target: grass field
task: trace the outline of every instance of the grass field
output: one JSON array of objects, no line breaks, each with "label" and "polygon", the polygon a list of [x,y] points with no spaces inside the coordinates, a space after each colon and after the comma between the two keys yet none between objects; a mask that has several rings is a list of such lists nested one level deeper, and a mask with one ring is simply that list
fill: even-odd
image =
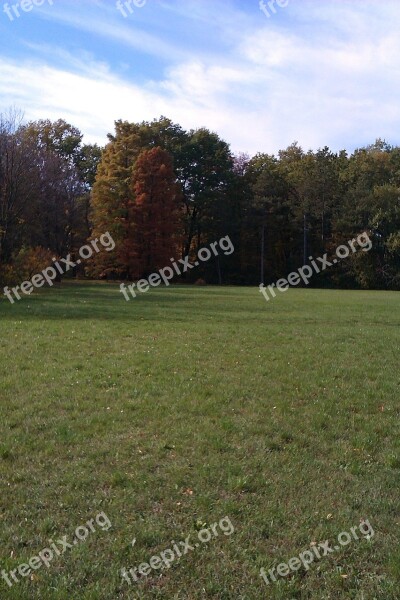
[{"label": "grass field", "polygon": [[[113,527],[92,532],[85,540],[17,582],[11,588],[0,578],[0,598],[15,600],[178,599],[328,599],[391,600],[400,598],[400,420],[399,397],[400,293],[292,290],[267,303],[256,288],[212,288],[180,287],[153,290],[128,304],[116,285],[63,283],[59,288],[36,294],[14,305],[0,301],[0,491],[1,569],[11,571],[63,536],[73,539],[75,528],[104,511]],[[268,570],[310,548],[312,542],[332,541],[364,519],[368,518],[376,534],[370,539],[353,540],[349,545],[267,586],[259,574],[261,566]],[[227,516],[235,528],[230,536],[221,533],[171,564],[169,570],[155,571],[131,586],[121,577],[121,569],[138,566],[188,536],[195,541],[198,530]]]}]

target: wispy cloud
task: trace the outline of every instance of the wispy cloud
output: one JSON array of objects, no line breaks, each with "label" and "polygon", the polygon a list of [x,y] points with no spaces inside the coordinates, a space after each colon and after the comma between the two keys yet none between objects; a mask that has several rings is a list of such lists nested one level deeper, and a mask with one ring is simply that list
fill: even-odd
[{"label": "wispy cloud", "polygon": [[[25,111],[27,118],[66,118],[81,128],[89,140],[104,143],[115,119],[122,118],[136,121],[166,115],[188,128],[206,126],[216,131],[237,150],[274,152],[297,139],[305,148],[329,145],[334,149],[358,147],[380,135],[397,144],[400,121],[399,39],[397,29],[400,7],[390,2],[383,5],[373,2],[358,3],[327,0],[323,3],[292,1],[276,18],[266,19],[256,3],[246,10],[233,1],[194,3],[163,0],[152,4],[150,0],[132,22],[119,17],[113,3],[96,2],[74,10],[60,2],[58,11],[46,12],[46,18],[65,31],[65,38],[56,46],[44,27],[41,43],[28,37],[25,42],[26,55],[16,60],[9,52],[0,59],[0,107],[16,104]],[[152,61],[147,69],[147,55]],[[191,35],[194,43],[187,45]]]}]

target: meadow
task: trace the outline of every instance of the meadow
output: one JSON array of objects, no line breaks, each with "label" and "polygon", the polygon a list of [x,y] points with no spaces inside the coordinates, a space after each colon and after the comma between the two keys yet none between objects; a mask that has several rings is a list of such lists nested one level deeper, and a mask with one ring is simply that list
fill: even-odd
[{"label": "meadow", "polygon": [[[65,282],[56,288],[38,292],[13,305],[0,300],[0,529],[1,533],[0,570],[11,571],[50,545],[48,541],[73,535],[75,528],[104,511],[112,525],[107,531],[98,528],[85,540],[10,587],[0,578],[0,598],[7,600],[217,599],[221,600],[400,599],[400,585],[400,442],[399,399],[400,293],[390,292],[292,289],[267,303],[256,288],[174,286],[154,289],[127,303],[116,284]],[[175,561],[168,570],[154,571],[130,586],[121,576],[121,569],[138,566],[178,542],[227,516],[235,528],[231,536],[221,534]],[[267,586],[259,572],[287,562],[314,543],[330,540],[368,518],[375,536],[357,541]]]}]

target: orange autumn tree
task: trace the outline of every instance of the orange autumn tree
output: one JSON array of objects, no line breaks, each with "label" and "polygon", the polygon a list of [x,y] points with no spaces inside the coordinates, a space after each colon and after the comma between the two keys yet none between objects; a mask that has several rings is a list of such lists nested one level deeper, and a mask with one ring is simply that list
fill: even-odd
[{"label": "orange autumn tree", "polygon": [[91,277],[132,279],[133,258],[129,253],[129,247],[134,235],[134,225],[132,219],[132,208],[134,201],[132,190],[132,174],[135,162],[141,151],[141,142],[138,132],[138,126],[119,121],[115,125],[115,135],[109,135],[109,142],[103,152],[96,176],[91,197],[91,217],[93,226],[91,239],[98,238],[108,231],[112,236],[116,244],[114,252],[101,252],[95,255],[87,266],[87,272]]},{"label": "orange autumn tree", "polygon": [[147,277],[152,273],[170,264],[170,258],[176,258],[179,254],[182,242],[182,193],[174,172],[172,157],[168,152],[159,147],[142,151],[136,162],[132,180],[134,199],[132,210],[135,234],[131,239],[127,240],[129,254],[134,256],[135,269],[134,276],[139,277]]}]

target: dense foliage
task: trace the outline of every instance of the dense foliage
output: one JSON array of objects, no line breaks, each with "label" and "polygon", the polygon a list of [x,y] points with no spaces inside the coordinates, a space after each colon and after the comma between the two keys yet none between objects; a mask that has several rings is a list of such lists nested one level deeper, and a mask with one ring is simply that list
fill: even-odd
[{"label": "dense foliage", "polygon": [[23,123],[16,114],[0,117],[0,278],[2,283],[19,282],[25,262],[29,262],[29,272],[42,265],[46,257],[72,255],[88,240],[109,231],[116,242],[115,252],[98,254],[90,263],[74,271],[73,275],[127,279],[138,278],[169,264],[170,259],[196,254],[199,248],[229,235],[236,249],[230,257],[216,256],[186,277],[202,278],[211,283],[258,284],[260,280],[275,281],[308,262],[310,256],[321,256],[365,230],[369,233],[374,248],[368,253],[357,253],[313,280],[316,286],[400,289],[400,150],[380,140],[349,155],[344,151],[335,153],[326,148],[306,152],[296,143],[274,155],[233,155],[228,144],[207,129],[186,131],[166,118],[140,123],[117,122],[105,148],[83,144],[81,131],[62,120]]}]

